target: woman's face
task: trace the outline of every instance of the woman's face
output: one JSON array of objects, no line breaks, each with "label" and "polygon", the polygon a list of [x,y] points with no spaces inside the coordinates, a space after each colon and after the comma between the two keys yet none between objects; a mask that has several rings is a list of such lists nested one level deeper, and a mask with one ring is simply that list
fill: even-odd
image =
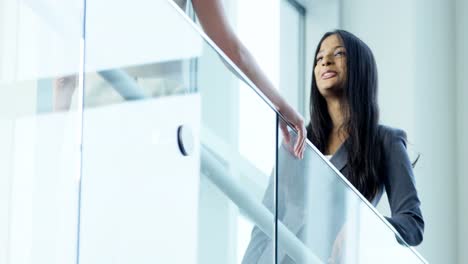
[{"label": "woman's face", "polygon": [[316,64],[314,70],[315,79],[319,90],[322,96],[326,97],[340,95],[347,79],[347,69],[346,50],[341,39],[337,34],[333,34],[324,39],[316,58]]}]

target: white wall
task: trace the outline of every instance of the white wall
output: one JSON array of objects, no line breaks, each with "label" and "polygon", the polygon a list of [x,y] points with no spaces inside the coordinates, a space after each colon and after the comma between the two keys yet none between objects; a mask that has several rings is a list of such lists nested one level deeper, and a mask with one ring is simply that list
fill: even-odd
[{"label": "white wall", "polygon": [[[400,0],[388,2],[361,0],[344,0],[342,8],[342,28],[349,31],[357,36],[367,43],[374,53],[377,62],[379,77],[379,101],[381,109],[381,122],[405,129],[411,139],[414,132],[414,114],[412,110],[413,106],[414,94],[412,90],[414,86],[414,79],[415,63],[412,59],[415,51],[414,34],[415,29],[412,20],[412,7],[402,8],[409,1],[405,0]],[[399,108],[395,107],[395,102],[399,102]],[[398,20],[396,20],[395,14],[398,14]]]},{"label": "white wall", "polygon": [[468,263],[468,194],[467,190],[468,186],[468,177],[466,173],[466,166],[468,159],[468,141],[467,137],[468,133],[468,106],[467,102],[468,96],[468,53],[466,49],[468,46],[468,35],[467,31],[468,23],[468,2],[465,0],[457,0],[456,5],[456,42],[457,46],[456,50],[457,72],[457,89],[457,119],[458,129],[457,140],[458,150],[457,154],[458,168],[458,210],[459,214],[458,229],[458,249],[459,263]]},{"label": "white wall", "polygon": [[306,52],[305,65],[305,99],[303,113],[305,113],[305,120],[307,124],[310,119],[309,106],[311,81],[315,50],[318,43],[324,33],[339,27],[340,21],[340,0],[310,0],[306,6],[307,10],[306,17],[306,41],[305,48]]},{"label": "white wall", "polygon": [[16,19],[18,11],[16,1],[12,0],[2,0],[0,3],[0,57],[2,58],[0,62],[0,83],[4,82],[9,77],[14,75],[16,68],[16,57],[17,35],[18,30],[17,25],[17,19]]},{"label": "white wall", "polygon": [[454,24],[454,1],[440,0],[423,1],[417,0],[414,11],[416,27],[415,38],[416,51],[414,58],[416,63],[415,74],[415,94],[414,109],[416,114],[415,125],[416,130],[415,142],[420,148],[423,155],[416,171],[419,181],[419,191],[423,203],[422,207],[426,222],[425,241],[420,250],[431,263],[457,263],[457,182],[455,157],[456,152],[455,143],[455,90],[455,49]]},{"label": "white wall", "polygon": [[[359,1],[343,1],[341,20],[342,28],[351,32],[363,40],[373,50],[379,73],[379,101],[381,113],[380,119],[381,123],[404,129],[407,133],[410,141],[414,143],[414,110],[413,103],[415,95],[414,90],[414,79],[415,63],[412,58],[415,51],[414,30],[414,23],[406,23],[412,20],[412,8],[401,9],[401,5],[407,1],[401,0],[394,2],[381,2],[361,0]],[[383,196],[378,208],[383,215],[390,215],[387,197]],[[395,23],[394,14],[399,14],[399,20]],[[375,10],[386,10],[385,14],[378,12],[378,16]],[[383,33],[387,37],[382,37]],[[377,18],[378,23],[374,22]]]}]

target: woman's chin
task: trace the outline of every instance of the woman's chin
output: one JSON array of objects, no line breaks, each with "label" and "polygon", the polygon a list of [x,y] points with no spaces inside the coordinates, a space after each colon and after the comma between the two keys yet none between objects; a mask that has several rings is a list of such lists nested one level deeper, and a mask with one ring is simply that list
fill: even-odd
[{"label": "woman's chin", "polygon": [[330,85],[331,86],[326,86],[319,89],[320,94],[324,97],[335,97],[340,94],[339,89],[337,87]]},{"label": "woman's chin", "polygon": [[335,86],[331,84],[329,85],[325,85],[320,88],[319,89],[320,92],[323,93],[328,93],[333,90],[334,90]]}]

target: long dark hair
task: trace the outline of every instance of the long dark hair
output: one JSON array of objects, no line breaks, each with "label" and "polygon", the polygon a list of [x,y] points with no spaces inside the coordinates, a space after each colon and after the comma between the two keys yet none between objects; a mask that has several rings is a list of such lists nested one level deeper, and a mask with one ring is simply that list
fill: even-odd
[{"label": "long dark hair", "polygon": [[[337,30],[325,34],[320,41],[315,52],[314,63],[315,68],[317,54],[325,38],[335,34],[339,36],[343,42],[346,50],[347,64],[347,80],[343,88],[342,104],[344,118],[343,130],[349,135],[344,144],[348,154],[349,175],[347,175],[348,180],[370,201],[377,195],[381,181],[378,175],[381,154],[377,136],[378,131],[379,113],[377,98],[378,79],[376,62],[370,48],[361,40],[349,32],[342,30]],[[326,150],[330,134],[333,127],[325,99],[319,92],[313,70],[312,77],[310,107],[311,120],[307,128],[308,138],[323,154]]]}]

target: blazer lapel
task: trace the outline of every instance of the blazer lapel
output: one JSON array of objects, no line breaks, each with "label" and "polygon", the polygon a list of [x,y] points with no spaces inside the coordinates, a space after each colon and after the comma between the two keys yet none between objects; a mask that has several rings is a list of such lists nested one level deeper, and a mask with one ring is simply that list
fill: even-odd
[{"label": "blazer lapel", "polygon": [[345,143],[343,143],[332,157],[330,161],[340,172],[345,167],[347,163],[348,155],[347,151],[345,147]]}]

